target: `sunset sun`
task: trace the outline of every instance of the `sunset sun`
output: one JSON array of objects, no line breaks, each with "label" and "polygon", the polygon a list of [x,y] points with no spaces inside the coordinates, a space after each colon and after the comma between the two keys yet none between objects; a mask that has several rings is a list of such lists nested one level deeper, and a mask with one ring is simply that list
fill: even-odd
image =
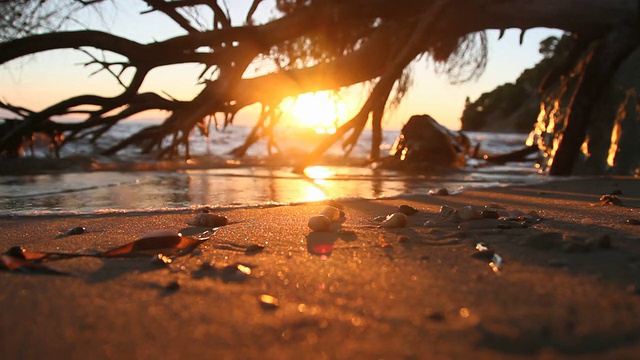
[{"label": "sunset sun", "polygon": [[341,100],[332,97],[330,93],[326,92],[318,92],[316,93],[307,93],[299,96],[283,107],[290,116],[295,125],[307,127],[313,129],[318,133],[333,133],[338,125],[339,120],[344,119],[347,112],[346,104]]}]

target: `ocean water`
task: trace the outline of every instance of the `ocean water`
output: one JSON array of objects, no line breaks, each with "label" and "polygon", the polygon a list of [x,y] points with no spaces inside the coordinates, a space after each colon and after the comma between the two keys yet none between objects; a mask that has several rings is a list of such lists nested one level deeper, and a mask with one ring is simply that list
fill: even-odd
[{"label": "ocean water", "polygon": [[[466,168],[445,174],[409,174],[361,165],[368,154],[371,134],[365,132],[348,157],[347,166],[338,166],[344,154],[338,144],[327,151],[331,166],[314,167],[304,176],[293,173],[286,161],[262,161],[274,158],[268,153],[266,140],[262,140],[252,146],[245,157],[251,161],[238,160],[227,153],[243,143],[250,128],[235,126],[205,138],[194,133],[190,150],[193,158],[207,163],[208,167],[171,166],[162,170],[142,171],[139,167],[107,171],[75,172],[70,171],[39,175],[0,176],[0,216],[27,216],[146,212],[169,212],[193,210],[203,207],[245,207],[318,201],[327,199],[382,198],[427,193],[431,189],[445,188],[452,192],[462,191],[467,188],[540,182],[545,180],[531,161],[486,166],[482,161],[471,160]],[[320,137],[294,128],[278,131],[279,158],[291,160],[313,147]],[[468,133],[474,145],[479,143],[481,151],[492,154],[506,153],[523,147],[526,136],[522,134]],[[122,124],[114,129],[96,145],[82,144],[64,150],[63,155],[92,153],[97,145],[102,148],[141,128],[141,124]],[[132,148],[118,154],[118,162],[154,162],[140,155]],[[387,154],[399,132],[390,130],[384,134],[381,155]],[[113,159],[97,157],[95,161],[103,169],[109,169]],[[36,151],[29,156],[43,157],[47,155]],[[216,161],[205,161],[212,158]]]}]

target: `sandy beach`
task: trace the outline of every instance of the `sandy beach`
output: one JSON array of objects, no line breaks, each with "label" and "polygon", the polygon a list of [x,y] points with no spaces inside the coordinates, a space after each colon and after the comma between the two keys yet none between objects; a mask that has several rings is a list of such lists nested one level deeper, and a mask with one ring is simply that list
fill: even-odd
[{"label": "sandy beach", "polygon": [[[3,359],[181,359],[191,357],[206,359],[524,359],[633,359],[640,353],[640,226],[629,219],[640,220],[640,180],[632,178],[592,178],[555,181],[540,185],[472,190],[449,196],[420,195],[384,200],[341,201],[345,216],[327,232],[311,232],[306,222],[326,206],[322,203],[216,211],[231,221],[193,251],[164,266],[152,263],[150,256],[123,258],[81,257],[44,263],[68,276],[4,270],[0,272],[0,334]],[[167,213],[97,216],[0,218],[0,251],[17,246],[36,252],[100,252],[131,242],[153,230],[168,229],[193,237],[207,229],[190,226],[196,213]],[[469,205],[491,209],[508,219],[487,218],[463,220],[439,214],[444,204],[458,211]],[[405,227],[383,228],[373,219],[396,212],[401,204],[418,209]],[[87,230],[80,235],[59,236],[79,225]],[[607,204],[599,198],[612,193]],[[478,252],[479,243],[490,250]]]}]

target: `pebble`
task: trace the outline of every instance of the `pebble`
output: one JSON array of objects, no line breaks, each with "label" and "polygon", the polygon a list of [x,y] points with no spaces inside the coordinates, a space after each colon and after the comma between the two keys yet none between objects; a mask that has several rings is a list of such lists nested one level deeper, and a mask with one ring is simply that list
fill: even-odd
[{"label": "pebble", "polygon": [[640,225],[640,220],[634,219],[635,218],[630,218],[625,221],[626,224],[633,225]]},{"label": "pebble", "polygon": [[397,212],[400,213],[410,216],[415,214],[419,211],[417,209],[409,205],[407,205],[403,204],[398,207]]},{"label": "pebble", "polygon": [[585,218],[580,221],[581,224],[586,226],[588,225],[592,225],[594,224],[594,220],[590,218]]},{"label": "pebble", "polygon": [[319,232],[325,232],[329,230],[331,225],[331,221],[327,216],[323,215],[321,215],[311,216],[308,222],[308,226],[311,230]]},{"label": "pebble", "polygon": [[158,254],[154,256],[153,256],[150,261],[152,265],[161,266],[166,266],[172,263],[172,259],[162,254]]},{"label": "pebble", "polygon": [[408,220],[406,215],[402,213],[397,212],[387,216],[387,217],[380,225],[380,227],[387,228],[394,228],[405,227],[407,224]]},{"label": "pebble", "polygon": [[86,232],[86,228],[82,226],[78,226],[68,230],[66,233],[68,235],[78,235],[82,234]]},{"label": "pebble", "polygon": [[397,241],[400,243],[406,243],[410,241],[410,238],[408,236],[404,235],[401,235],[397,237]]},{"label": "pebble", "polygon": [[473,220],[482,218],[482,214],[477,210],[471,206],[465,206],[459,209],[458,212],[459,215],[461,220]]},{"label": "pebble", "polygon": [[493,209],[485,209],[480,212],[481,216],[484,218],[496,219],[500,217],[499,213],[497,210]]},{"label": "pebble", "polygon": [[337,208],[332,206],[327,206],[318,213],[321,215],[323,215],[327,217],[331,222],[338,221],[341,217],[341,213],[340,209]]},{"label": "pebble", "polygon": [[611,205],[622,206],[623,204],[616,194],[605,194],[607,195],[603,195],[600,197],[601,205]]},{"label": "pebble", "polygon": [[456,210],[449,206],[445,205],[442,205],[440,209],[438,214],[442,217],[446,218],[449,217],[455,213],[456,213]]},{"label": "pebble", "polygon": [[198,213],[195,218],[190,224],[195,226],[216,227],[228,225],[229,221],[226,216],[216,214],[208,213]]},{"label": "pebble", "polygon": [[446,196],[450,195],[450,194],[446,188],[439,188],[437,189],[433,189],[429,190],[428,195],[435,196]]},{"label": "pebble", "polygon": [[268,310],[272,310],[276,309],[279,305],[279,299],[273,296],[265,294],[263,294],[258,297],[259,302],[263,309]]}]

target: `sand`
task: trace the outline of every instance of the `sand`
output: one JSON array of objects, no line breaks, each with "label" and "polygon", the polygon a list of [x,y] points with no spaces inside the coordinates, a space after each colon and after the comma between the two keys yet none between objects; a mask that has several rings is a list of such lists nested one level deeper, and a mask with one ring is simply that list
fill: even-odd
[{"label": "sand", "polygon": [[[626,219],[640,219],[640,180],[631,178],[592,178],[557,181],[541,185],[474,190],[448,196],[416,196],[385,200],[342,201],[346,217],[340,232],[310,233],[306,221],[324,207],[323,203],[220,211],[232,221],[189,255],[178,257],[167,267],[152,264],[149,257],[117,259],[87,257],[51,262],[50,266],[74,275],[69,276],[0,271],[0,344],[3,359],[180,359],[192,357],[207,359],[477,359],[564,358],[631,359],[640,354],[640,226],[626,223]],[[17,245],[33,251],[102,251],[130,242],[155,229],[183,230],[190,235],[197,231],[188,225],[195,213],[33,218],[0,218],[0,251]],[[437,214],[443,204],[459,209],[467,205],[483,206],[492,203],[525,213],[536,211],[540,221],[509,221],[510,229],[494,218],[455,222],[442,219]],[[419,210],[403,228],[379,228],[373,218],[392,213],[403,203]],[[496,272],[486,259],[478,258],[476,246],[481,241],[504,260]],[[247,277],[222,275],[221,268],[238,263],[248,266],[252,272]],[[622,205],[601,205],[600,196],[620,189]],[[264,245],[264,251],[248,254],[227,243]],[[83,225],[88,231],[80,235],[59,237],[60,232]],[[276,298],[277,305],[260,302],[261,294]]]}]

